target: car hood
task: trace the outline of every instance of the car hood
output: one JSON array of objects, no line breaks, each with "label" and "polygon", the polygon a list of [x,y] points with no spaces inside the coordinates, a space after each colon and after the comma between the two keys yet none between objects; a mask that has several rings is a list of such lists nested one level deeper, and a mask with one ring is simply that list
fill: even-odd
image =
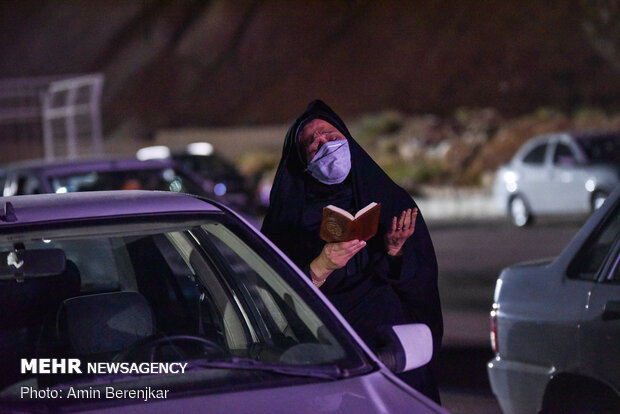
[{"label": "car hood", "polygon": [[172,395],[167,399],[153,400],[145,403],[143,399],[123,400],[121,406],[98,407],[92,412],[105,413],[118,413],[122,412],[141,413],[198,412],[255,413],[274,413],[293,412],[301,414],[306,413],[355,413],[364,414],[369,413],[448,413],[422,395],[382,372],[378,371],[364,376],[344,380],[323,382],[311,384],[243,391],[218,394],[196,395],[176,397]]},{"label": "car hood", "polygon": [[528,261],[517,263],[509,267],[511,268],[536,267],[544,267],[552,263],[556,258],[557,257],[551,257],[547,258],[544,258]]}]

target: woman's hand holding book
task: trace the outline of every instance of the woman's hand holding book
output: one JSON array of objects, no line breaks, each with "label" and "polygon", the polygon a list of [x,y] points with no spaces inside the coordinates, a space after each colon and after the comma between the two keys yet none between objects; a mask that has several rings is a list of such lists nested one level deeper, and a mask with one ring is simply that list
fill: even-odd
[{"label": "woman's hand holding book", "polygon": [[319,256],[310,263],[310,271],[313,283],[318,287],[322,285],[330,274],[335,270],[344,267],[350,259],[366,245],[366,241],[354,240],[337,243],[329,243],[325,244]]}]

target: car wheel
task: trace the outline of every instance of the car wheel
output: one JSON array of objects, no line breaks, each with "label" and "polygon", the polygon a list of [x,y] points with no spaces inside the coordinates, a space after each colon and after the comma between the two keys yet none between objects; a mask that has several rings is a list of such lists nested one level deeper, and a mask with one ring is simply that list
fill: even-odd
[{"label": "car wheel", "polygon": [[594,211],[601,207],[604,202],[608,196],[607,192],[602,191],[598,190],[600,191],[596,191],[592,194],[591,201],[591,207],[592,211]]},{"label": "car wheel", "polygon": [[606,388],[601,389],[600,387],[590,388],[592,384],[584,384],[583,389],[572,389],[569,387],[562,390],[557,390],[553,396],[545,396],[542,408],[538,414],[614,414],[618,412],[620,400],[614,392]]},{"label": "car wheel", "polygon": [[524,227],[532,222],[532,215],[528,205],[525,201],[521,196],[514,196],[509,203],[509,214],[512,222],[515,226],[520,227]]}]

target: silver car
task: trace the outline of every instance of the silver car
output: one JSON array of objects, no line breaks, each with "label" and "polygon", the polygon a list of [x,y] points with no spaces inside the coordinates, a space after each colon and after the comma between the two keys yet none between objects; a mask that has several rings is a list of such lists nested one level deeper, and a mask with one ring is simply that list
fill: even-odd
[{"label": "silver car", "polygon": [[581,214],[588,213],[598,208],[615,187],[620,185],[620,132],[562,132],[543,135],[532,138],[519,149],[509,164],[500,167],[497,173],[493,189],[495,202],[499,208],[507,212],[515,226],[524,226],[532,222],[534,217],[540,215],[571,214]]},{"label": "silver car", "polygon": [[620,413],[620,235],[620,187],[608,199],[591,217],[556,259],[518,265],[503,270],[497,282],[491,319],[491,340],[496,356],[488,365],[488,373],[492,389],[505,414],[552,413]]},{"label": "silver car", "polygon": [[389,362],[397,372],[427,364],[433,351],[429,327],[419,324],[387,327],[382,361],[372,353],[326,299],[287,257],[241,218],[222,205],[193,196],[161,191],[97,191],[89,192],[14,196],[0,198],[0,412],[50,412],[169,413],[176,412],[275,413],[443,413],[447,412],[399,380],[381,361]]}]

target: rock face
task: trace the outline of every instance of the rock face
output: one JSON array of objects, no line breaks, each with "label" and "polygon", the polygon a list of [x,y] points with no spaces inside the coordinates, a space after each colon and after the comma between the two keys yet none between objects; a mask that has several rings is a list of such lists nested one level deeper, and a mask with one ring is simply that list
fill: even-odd
[{"label": "rock face", "polygon": [[391,108],[406,112],[447,113],[458,107],[493,107],[504,113],[520,113],[545,104],[570,109],[588,105],[610,107],[620,92],[620,76],[610,63],[598,54],[582,29],[584,11],[559,0],[544,2],[534,0],[497,2],[409,1],[327,1],[279,2],[257,1],[162,1],[136,0],[114,1],[26,0],[0,4],[2,30],[0,40],[0,77],[17,77],[98,71],[105,73],[104,122],[109,132],[128,122],[139,125],[138,132],[145,133],[163,127],[287,122],[296,116],[312,98],[321,97],[341,113],[349,115]]}]

